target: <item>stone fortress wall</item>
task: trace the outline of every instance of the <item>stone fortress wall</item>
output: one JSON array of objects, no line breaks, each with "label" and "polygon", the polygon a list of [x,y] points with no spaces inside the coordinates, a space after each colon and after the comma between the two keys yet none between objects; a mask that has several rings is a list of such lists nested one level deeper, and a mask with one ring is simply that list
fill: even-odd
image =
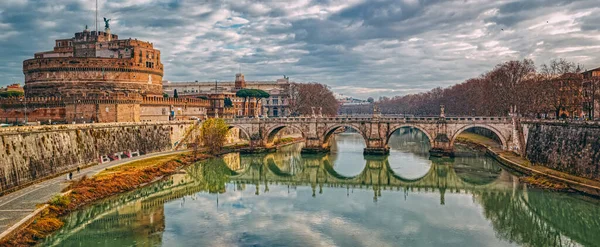
[{"label": "stone fortress wall", "polygon": [[153,95],[162,96],[162,64],[159,68],[147,68],[138,63],[134,63],[134,58],[128,59],[102,58],[85,58],[68,57],[64,58],[49,58],[25,60],[23,64],[23,69],[25,76],[25,88],[28,97],[51,96],[65,96],[71,94],[85,94],[115,92],[135,92],[146,95]]},{"label": "stone fortress wall", "polygon": [[[144,122],[178,120],[201,119],[206,116],[206,108],[210,105],[209,101],[204,99],[184,98],[145,97],[140,95],[127,95],[95,96],[86,97],[80,96],[61,98],[63,97],[35,97],[16,99],[0,99],[0,122],[12,123],[25,121],[25,109],[27,109],[27,122],[38,122],[45,123],[49,122],[84,123],[99,122],[103,123],[112,122]],[[175,114],[173,119],[171,112]]]},{"label": "stone fortress wall", "polygon": [[144,154],[169,150],[182,140],[194,124],[194,121],[178,121],[180,122],[146,123],[117,123],[19,127],[5,128],[0,129],[0,181],[0,193],[12,188],[22,185],[83,166],[100,162],[100,157],[106,155],[115,157],[124,151],[123,158],[127,152],[137,152]]}]

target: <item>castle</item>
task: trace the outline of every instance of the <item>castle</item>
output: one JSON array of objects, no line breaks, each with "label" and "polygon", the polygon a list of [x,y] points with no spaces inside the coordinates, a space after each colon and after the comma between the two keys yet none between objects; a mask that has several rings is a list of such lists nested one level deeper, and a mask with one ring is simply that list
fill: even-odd
[{"label": "castle", "polygon": [[5,122],[122,122],[140,122],[197,119],[206,117],[207,109],[210,105],[209,100],[194,98],[164,98],[162,85],[163,67],[160,58],[160,51],[155,49],[152,43],[130,39],[120,40],[116,34],[111,34],[107,21],[105,31],[90,31],[86,29],[69,39],[57,39],[53,51],[35,53],[34,58],[23,61],[23,71],[25,78],[25,97],[0,99],[0,121]]},{"label": "castle", "polygon": [[119,40],[117,35],[111,34],[109,29],[105,32],[86,31],[75,33],[75,36],[69,39],[57,39],[53,51],[35,53],[35,58],[23,61],[23,72],[25,76],[25,89],[29,97],[60,97],[76,95],[104,95],[118,93],[135,93],[147,96],[162,96],[162,86],[163,66],[160,60],[160,51],[153,48],[152,43],[130,39]]}]

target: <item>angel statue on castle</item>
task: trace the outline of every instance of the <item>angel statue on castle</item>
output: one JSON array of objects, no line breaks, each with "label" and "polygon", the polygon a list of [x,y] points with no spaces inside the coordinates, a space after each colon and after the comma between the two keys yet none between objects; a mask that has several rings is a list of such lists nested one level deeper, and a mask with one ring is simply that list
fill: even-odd
[{"label": "angel statue on castle", "polygon": [[112,19],[108,19],[105,17],[103,17],[105,24],[105,29],[109,29],[109,21]]}]

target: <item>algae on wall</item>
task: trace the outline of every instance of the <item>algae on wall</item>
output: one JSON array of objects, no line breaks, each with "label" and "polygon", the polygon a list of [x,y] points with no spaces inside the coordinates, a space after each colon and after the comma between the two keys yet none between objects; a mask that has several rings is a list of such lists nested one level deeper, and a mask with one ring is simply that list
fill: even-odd
[{"label": "algae on wall", "polygon": [[600,181],[600,127],[596,126],[589,126],[578,124],[569,125],[565,124],[534,124],[529,127],[527,146],[527,157],[531,162],[574,175]]},{"label": "algae on wall", "polygon": [[173,129],[182,128],[177,125],[142,125],[114,126],[103,125],[96,127],[87,126],[75,127],[54,127],[47,131],[41,131],[18,133],[6,133],[0,134],[0,179],[0,192],[25,183],[76,168],[80,166],[98,162],[101,155],[107,155],[125,151],[134,151],[139,150],[141,154],[168,150],[172,148],[172,138],[179,138],[173,135]]}]

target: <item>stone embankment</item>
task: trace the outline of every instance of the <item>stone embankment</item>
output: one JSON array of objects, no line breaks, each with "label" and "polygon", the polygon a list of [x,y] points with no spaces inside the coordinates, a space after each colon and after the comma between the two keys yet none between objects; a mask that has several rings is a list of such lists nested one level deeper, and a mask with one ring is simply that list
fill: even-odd
[{"label": "stone embankment", "polygon": [[542,165],[551,169],[584,178],[600,181],[600,124],[596,123],[558,123],[535,123],[528,126],[526,157],[532,163]]},{"label": "stone embankment", "polygon": [[496,142],[491,139],[472,133],[467,133],[461,135],[456,141],[468,144],[478,145],[485,148],[486,152],[497,160],[508,169],[525,176],[522,180],[533,185],[544,188],[553,190],[574,191],[580,192],[584,194],[596,197],[600,197],[600,181],[590,179],[549,168],[547,164],[533,163],[525,158],[515,153],[509,151],[505,151],[500,148]]},{"label": "stone embankment", "polygon": [[180,122],[128,123],[87,124],[73,125],[38,126],[7,128],[0,129],[0,195],[40,180],[73,170],[77,168],[96,164],[102,161],[101,157],[112,160],[126,157],[131,153],[147,154],[172,149],[185,135],[187,129],[194,124],[191,120]]}]

